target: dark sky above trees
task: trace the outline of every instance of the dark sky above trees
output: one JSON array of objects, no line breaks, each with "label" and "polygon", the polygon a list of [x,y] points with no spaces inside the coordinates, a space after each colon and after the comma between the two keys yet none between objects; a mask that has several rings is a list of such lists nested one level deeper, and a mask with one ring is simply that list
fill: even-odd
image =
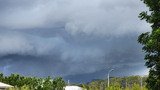
[{"label": "dark sky above trees", "polygon": [[111,67],[116,68],[115,75],[119,75],[140,74],[142,75],[147,73],[147,70],[144,65],[143,54],[140,46],[137,42],[137,38],[140,33],[145,32],[150,30],[150,26],[144,21],[139,20],[138,16],[140,12],[146,10],[145,6],[143,4],[140,0],[0,0],[0,71],[7,75],[11,73],[19,73],[24,75],[45,76],[56,76],[60,75],[62,76],[84,74],[94,73],[100,71],[104,70]]}]

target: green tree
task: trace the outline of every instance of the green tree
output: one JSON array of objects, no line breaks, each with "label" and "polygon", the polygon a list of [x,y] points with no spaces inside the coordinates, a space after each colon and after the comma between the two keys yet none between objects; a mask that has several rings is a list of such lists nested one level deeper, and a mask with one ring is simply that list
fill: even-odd
[{"label": "green tree", "polygon": [[54,89],[59,90],[63,90],[64,85],[65,87],[65,83],[64,80],[60,77],[58,77],[54,79],[52,83],[54,88]]},{"label": "green tree", "polygon": [[0,82],[2,82],[4,77],[2,72],[1,74],[0,72]]},{"label": "green tree", "polygon": [[43,89],[41,90],[53,90],[52,81],[51,77],[46,77],[48,78],[44,79],[43,85]]},{"label": "green tree", "polygon": [[133,86],[133,88],[131,89],[136,90],[141,90],[141,88],[139,84],[134,83]]},{"label": "green tree", "polygon": [[138,42],[142,44],[143,46],[142,50],[145,52],[145,57],[144,59],[146,60],[146,64],[145,64],[149,69],[150,67],[149,76],[147,80],[147,87],[151,90],[160,90],[160,0],[140,0],[144,2],[149,9],[149,12],[145,11],[141,12],[139,16],[142,20],[143,20],[143,19],[147,21],[147,23],[150,23],[152,28],[152,31],[150,32],[143,33],[139,36],[138,41]]}]

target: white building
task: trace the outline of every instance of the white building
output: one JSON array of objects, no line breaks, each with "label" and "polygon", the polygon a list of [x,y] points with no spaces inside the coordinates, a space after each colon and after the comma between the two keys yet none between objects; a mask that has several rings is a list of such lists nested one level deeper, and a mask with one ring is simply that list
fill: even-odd
[{"label": "white building", "polygon": [[65,89],[63,90],[86,90],[78,86],[67,86],[63,88]]},{"label": "white building", "polygon": [[13,86],[0,82],[0,90],[6,90],[8,88],[14,87]]}]

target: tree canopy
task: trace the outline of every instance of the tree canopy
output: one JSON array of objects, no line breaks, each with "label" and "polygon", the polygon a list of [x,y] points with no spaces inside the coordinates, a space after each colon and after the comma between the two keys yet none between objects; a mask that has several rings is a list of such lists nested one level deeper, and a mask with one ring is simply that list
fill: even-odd
[{"label": "tree canopy", "polygon": [[65,87],[65,82],[61,77],[57,77],[53,79],[50,77],[45,78],[29,77],[25,77],[18,74],[12,74],[9,76],[4,76],[1,72],[0,75],[0,82],[3,82],[11,85],[15,87],[16,88],[12,90],[63,90],[64,85]]},{"label": "tree canopy", "polygon": [[146,32],[141,34],[138,39],[138,42],[143,45],[142,49],[145,53],[145,58],[144,58],[146,62],[145,65],[150,69],[149,74],[149,76],[147,80],[147,87],[151,90],[160,90],[160,0],[140,0],[144,2],[149,9],[149,11],[144,11],[140,13],[139,18],[142,20],[146,20],[146,22],[151,24],[152,29],[151,32]]},{"label": "tree canopy", "polygon": [[146,81],[145,83],[146,78],[145,76],[141,77],[142,76],[127,76],[125,77],[111,77],[110,80],[110,85],[108,88],[107,83],[107,79],[103,79],[103,80],[100,79],[94,80],[86,84],[79,85],[82,87],[88,90],[148,90],[146,87]]}]

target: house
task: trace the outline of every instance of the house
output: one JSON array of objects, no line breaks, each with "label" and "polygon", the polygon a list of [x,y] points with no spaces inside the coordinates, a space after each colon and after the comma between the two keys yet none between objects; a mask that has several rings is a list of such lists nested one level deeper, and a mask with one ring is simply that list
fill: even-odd
[{"label": "house", "polygon": [[14,87],[13,86],[0,82],[0,90],[6,90],[8,88]]},{"label": "house", "polygon": [[65,89],[63,90],[86,90],[78,86],[67,86],[63,88]]}]

